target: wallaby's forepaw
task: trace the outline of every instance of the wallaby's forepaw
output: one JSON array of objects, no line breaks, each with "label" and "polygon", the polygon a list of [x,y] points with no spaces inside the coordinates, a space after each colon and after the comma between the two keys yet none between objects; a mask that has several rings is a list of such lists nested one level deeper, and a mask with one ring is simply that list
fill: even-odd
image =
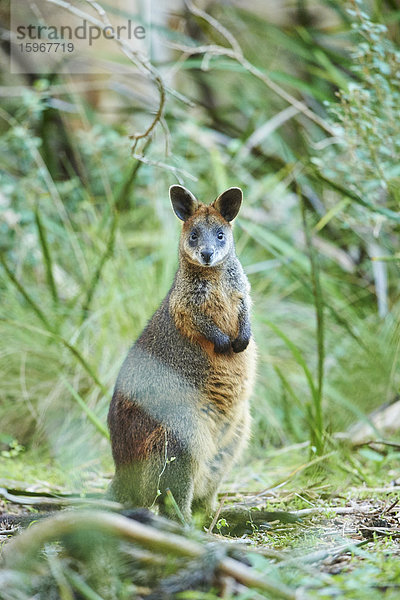
[{"label": "wallaby's forepaw", "polygon": [[250,337],[246,336],[238,336],[232,343],[232,348],[235,353],[238,353],[244,351],[247,347],[249,343],[250,339]]},{"label": "wallaby's forepaw", "polygon": [[229,337],[229,336],[221,332],[215,340],[214,343],[214,351],[219,354],[223,354],[228,353],[231,347],[231,341]]}]

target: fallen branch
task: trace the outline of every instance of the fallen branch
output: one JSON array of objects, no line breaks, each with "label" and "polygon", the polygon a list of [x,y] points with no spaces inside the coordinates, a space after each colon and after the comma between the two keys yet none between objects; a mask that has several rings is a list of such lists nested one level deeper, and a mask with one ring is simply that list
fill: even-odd
[{"label": "fallen branch", "polygon": [[382,440],[371,440],[363,442],[354,444],[354,448],[359,448],[363,446],[383,445],[385,446],[392,447],[399,450],[400,448],[400,444],[388,441]]},{"label": "fallen branch", "polygon": [[[83,511],[75,514],[63,514],[44,520],[39,524],[35,524],[5,546],[3,553],[6,566],[22,569],[26,566],[29,556],[36,556],[43,546],[50,542],[59,540],[64,536],[87,530],[93,530],[98,533],[107,534],[125,541],[135,543],[158,553],[166,552],[177,556],[191,558],[201,558],[206,556],[207,548],[197,541],[188,539],[174,533],[161,531],[155,528],[127,518],[123,516],[101,511]],[[249,587],[256,588],[268,592],[275,598],[281,598],[285,600],[295,600],[296,596],[294,592],[284,584],[279,584],[257,574],[249,567],[234,559],[225,556],[217,561],[216,568],[222,573]]]},{"label": "fallen branch", "polygon": [[354,507],[316,507],[298,510],[291,513],[293,515],[299,517],[311,516],[315,514],[334,513],[335,515],[358,514],[374,514],[377,510],[371,510],[371,506],[356,506]]},{"label": "fallen branch", "polygon": [[329,557],[336,557],[348,552],[352,552],[356,548],[358,548],[370,543],[370,539],[357,542],[351,542],[329,549],[319,550],[305,555],[303,554],[286,560],[282,560],[279,564],[279,566],[286,567],[290,565],[298,565],[309,564],[322,561]]}]

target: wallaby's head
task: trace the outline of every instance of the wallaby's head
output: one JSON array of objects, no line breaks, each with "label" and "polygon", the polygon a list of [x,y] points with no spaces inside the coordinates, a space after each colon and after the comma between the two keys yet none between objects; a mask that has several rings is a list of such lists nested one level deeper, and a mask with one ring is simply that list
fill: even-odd
[{"label": "wallaby's head", "polygon": [[172,185],[170,189],[170,197],[175,215],[184,222],[181,237],[180,248],[184,258],[190,262],[203,267],[213,267],[222,263],[234,250],[234,245],[231,222],[239,212],[242,200],[242,192],[240,188],[233,187],[223,192],[211,205],[206,205],[198,201],[188,189],[178,185]]}]

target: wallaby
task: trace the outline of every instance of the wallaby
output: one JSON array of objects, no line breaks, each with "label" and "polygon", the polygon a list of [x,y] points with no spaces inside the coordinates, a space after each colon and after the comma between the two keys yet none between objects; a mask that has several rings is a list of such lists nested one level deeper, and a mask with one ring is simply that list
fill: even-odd
[{"label": "wallaby", "polygon": [[231,222],[238,214],[242,201],[242,189],[233,187],[225,191],[210,205],[201,204],[185,187],[174,185],[170,187],[170,197],[175,215],[184,222],[179,247],[179,266],[170,290],[125,359],[117,379],[108,417],[112,448],[116,471],[111,487],[111,496],[130,507],[150,507],[157,503],[161,513],[174,517],[165,491],[170,490],[184,519],[189,521],[193,510],[201,509],[209,515],[214,509],[218,486],[242,451],[249,437],[250,425],[249,401],[255,374],[256,350],[250,327],[250,286],[235,252]]}]

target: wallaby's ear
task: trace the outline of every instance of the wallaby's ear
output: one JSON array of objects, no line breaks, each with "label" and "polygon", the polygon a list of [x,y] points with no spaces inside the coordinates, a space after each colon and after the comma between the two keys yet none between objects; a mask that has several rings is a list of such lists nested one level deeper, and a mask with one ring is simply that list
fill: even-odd
[{"label": "wallaby's ear", "polygon": [[218,196],[218,198],[211,204],[221,215],[228,222],[233,220],[237,216],[242,202],[243,194],[241,189],[237,187],[231,187]]},{"label": "wallaby's ear", "polygon": [[184,187],[179,185],[172,185],[169,189],[169,193],[171,202],[175,213],[177,217],[183,221],[185,221],[191,217],[198,208],[198,201],[191,192]]}]

